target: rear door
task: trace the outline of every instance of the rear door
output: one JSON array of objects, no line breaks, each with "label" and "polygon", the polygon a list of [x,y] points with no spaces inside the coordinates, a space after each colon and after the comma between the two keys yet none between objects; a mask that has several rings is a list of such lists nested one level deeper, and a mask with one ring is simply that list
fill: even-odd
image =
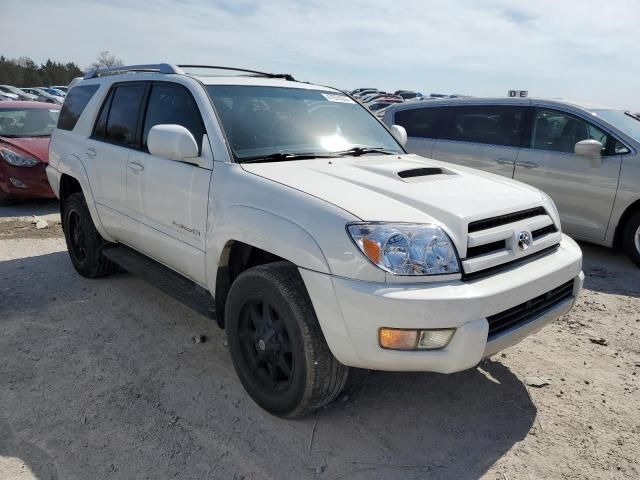
[{"label": "rear door", "polygon": [[512,105],[458,105],[449,107],[449,115],[438,140],[434,146],[432,156],[436,159],[486,171],[511,178],[513,174],[515,165],[522,139],[527,107]]},{"label": "rear door", "polygon": [[145,82],[129,82],[114,85],[104,100],[93,130],[92,136],[88,139],[84,154],[93,194],[102,222],[107,230],[120,240],[127,241],[130,235],[128,209],[126,202],[126,171],[129,154],[132,150],[138,149],[137,133],[146,87]]},{"label": "rear door", "polygon": [[209,187],[212,171],[189,163],[169,160],[150,154],[147,147],[148,134],[153,126],[161,124],[175,124],[183,126],[191,132],[198,143],[201,153],[210,151],[205,141],[205,129],[200,111],[192,95],[186,87],[177,83],[165,82],[152,82],[142,125],[141,149],[132,153],[128,160],[126,175],[126,199],[129,209],[140,224],[135,247],[150,256],[201,284],[205,284],[204,257]]},{"label": "rear door", "polygon": [[[515,170],[515,179],[539,188],[551,196],[558,208],[563,228],[567,233],[589,239],[604,240],[616,194],[622,157],[616,152],[618,141],[599,127],[585,119],[569,113],[549,108],[535,108],[530,138],[527,144],[530,148],[523,148],[519,155]],[[604,144],[602,162],[600,166],[593,166],[590,160],[575,154],[575,143],[588,139],[595,139]]]},{"label": "rear door", "polygon": [[407,143],[406,147],[408,151],[428,158],[432,157],[433,147],[438,137],[439,130],[446,120],[447,106],[432,107],[420,106],[414,108],[404,109],[394,112],[391,124],[396,124],[404,127],[407,132]]}]

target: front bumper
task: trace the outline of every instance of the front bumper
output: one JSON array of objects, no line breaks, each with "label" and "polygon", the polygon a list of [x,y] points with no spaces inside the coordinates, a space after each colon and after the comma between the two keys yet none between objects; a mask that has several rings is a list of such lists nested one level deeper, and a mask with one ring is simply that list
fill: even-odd
[{"label": "front bumper", "polygon": [[45,198],[43,199],[56,198],[49,184],[46,173],[46,164],[41,163],[32,167],[16,167],[8,164],[0,159],[0,195],[6,199],[32,199]]},{"label": "front bumper", "polygon": [[[450,373],[471,368],[484,358],[518,342],[570,310],[582,286],[583,280],[581,250],[573,240],[565,236],[557,250],[543,257],[478,280],[425,283],[417,284],[375,283],[346,279],[307,270],[300,270],[328,344],[335,357],[346,366],[391,371],[427,371]],[[383,327],[427,329],[434,328],[456,328],[456,332],[447,348],[431,351],[399,351],[383,349],[378,344],[378,330]],[[539,296],[573,279],[573,295],[526,321],[487,340],[489,327],[487,317],[507,310]]]}]

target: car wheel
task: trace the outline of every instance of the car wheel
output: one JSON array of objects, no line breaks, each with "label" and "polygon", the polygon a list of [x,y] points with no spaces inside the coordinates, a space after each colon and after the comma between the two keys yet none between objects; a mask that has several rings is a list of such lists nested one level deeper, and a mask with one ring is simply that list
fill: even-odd
[{"label": "car wheel", "polygon": [[227,297],[225,317],[229,347],[235,369],[244,387],[256,403],[271,414],[287,418],[301,417],[318,409],[335,399],[344,386],[348,375],[348,368],[337,361],[330,351],[322,333],[309,297],[297,268],[288,262],[277,262],[251,268],[242,273],[233,283]]},{"label": "car wheel", "polygon": [[624,228],[622,242],[623,249],[625,253],[634,263],[640,267],[640,211],[638,211],[629,218]]},{"label": "car wheel", "polygon": [[83,194],[79,193],[73,193],[65,201],[63,210],[62,225],[70,257],[74,267],[83,276],[89,278],[96,278],[108,275],[118,268],[103,255],[103,249],[110,244],[102,238],[95,228]]}]

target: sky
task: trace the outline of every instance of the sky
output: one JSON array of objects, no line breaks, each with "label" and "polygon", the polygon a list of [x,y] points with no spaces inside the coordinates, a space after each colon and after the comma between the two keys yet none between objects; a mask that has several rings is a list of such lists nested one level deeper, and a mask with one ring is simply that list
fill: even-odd
[{"label": "sky", "polygon": [[370,86],[385,90],[412,89],[426,93],[455,93],[479,96],[506,96],[509,89],[527,90],[530,96],[565,99],[640,111],[640,54],[640,0],[443,0],[313,2],[309,0],[216,0],[0,0],[0,54],[10,57],[29,56],[35,61],[72,61],[84,68],[94,61],[99,51],[108,50],[127,63],[198,63],[241,67],[293,75],[299,79],[346,89]]}]

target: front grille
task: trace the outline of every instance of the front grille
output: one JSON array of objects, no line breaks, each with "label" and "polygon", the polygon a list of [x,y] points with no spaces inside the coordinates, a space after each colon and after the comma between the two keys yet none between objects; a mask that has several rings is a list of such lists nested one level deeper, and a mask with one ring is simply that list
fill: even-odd
[{"label": "front grille", "polygon": [[548,234],[557,232],[557,229],[554,224],[552,224],[545,227],[535,230],[531,232],[532,238],[534,241]]},{"label": "front grille", "polygon": [[506,248],[506,241],[504,240],[494,242],[490,243],[473,247],[469,247],[467,251],[467,258],[473,258],[490,253],[501,250]]},{"label": "front grille", "polygon": [[573,291],[574,281],[572,280],[546,293],[517,306],[511,308],[505,311],[491,316],[487,318],[489,325],[489,340],[496,335],[506,330],[526,323],[530,320],[542,314],[548,309],[572,297]]},{"label": "front grille", "polygon": [[471,233],[489,229],[495,227],[517,222],[530,218],[542,215],[547,215],[547,213],[543,207],[538,207],[521,211],[505,215],[493,217],[472,222],[468,225],[468,232]]}]

